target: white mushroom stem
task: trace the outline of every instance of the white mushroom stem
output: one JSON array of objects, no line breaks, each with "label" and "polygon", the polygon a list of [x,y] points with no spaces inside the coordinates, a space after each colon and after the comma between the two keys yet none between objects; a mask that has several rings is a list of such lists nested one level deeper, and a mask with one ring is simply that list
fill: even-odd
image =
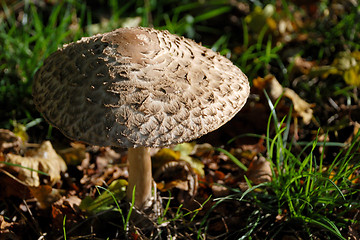
[{"label": "white mushroom stem", "polygon": [[145,203],[149,200],[151,195],[152,181],[152,170],[151,163],[150,148],[146,147],[139,147],[137,148],[128,148],[129,179],[128,177],[127,197],[130,202],[133,196],[133,190],[135,186],[135,206],[140,209],[143,208]]}]

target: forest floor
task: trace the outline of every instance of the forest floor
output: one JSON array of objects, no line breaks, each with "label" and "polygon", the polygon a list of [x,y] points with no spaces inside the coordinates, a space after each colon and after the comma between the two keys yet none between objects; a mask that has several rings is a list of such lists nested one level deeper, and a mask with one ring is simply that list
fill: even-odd
[{"label": "forest floor", "polygon": [[[28,1],[6,0],[0,8],[0,239],[292,239],[360,239],[360,130],[360,23],[360,8],[357,1],[283,1],[279,0],[255,1],[210,0],[206,1],[149,1],[130,0],[122,5],[116,0],[83,2],[73,1]],[[194,141],[151,151],[155,184],[153,208],[144,211],[137,210],[125,198],[128,174],[126,149],[92,146],[67,139],[56,129],[51,127],[36,110],[32,101],[31,88],[34,75],[46,57],[64,44],[88,36],[120,27],[140,25],[163,29],[195,40],[229,58],[248,76],[251,87],[251,93],[245,106],[233,119],[215,131]]]}]

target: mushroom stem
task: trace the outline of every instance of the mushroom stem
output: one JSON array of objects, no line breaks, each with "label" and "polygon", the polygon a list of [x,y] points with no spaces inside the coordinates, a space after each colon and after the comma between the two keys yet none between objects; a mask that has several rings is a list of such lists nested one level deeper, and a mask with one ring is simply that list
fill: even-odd
[{"label": "mushroom stem", "polygon": [[127,195],[128,200],[131,200],[133,196],[133,190],[136,186],[135,193],[135,207],[139,208],[139,209],[143,208],[146,201],[150,199],[151,194],[152,182],[152,172],[150,151],[150,147],[140,147],[136,148],[129,148],[128,151],[129,176],[128,180]]}]

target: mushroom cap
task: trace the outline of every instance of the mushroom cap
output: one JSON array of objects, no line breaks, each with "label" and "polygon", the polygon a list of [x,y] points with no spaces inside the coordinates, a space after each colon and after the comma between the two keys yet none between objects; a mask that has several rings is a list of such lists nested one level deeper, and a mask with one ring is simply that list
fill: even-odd
[{"label": "mushroom cap", "polygon": [[244,73],[225,57],[188,39],[163,31],[142,27],[137,28],[121,28],[108,33],[83,38],[76,42],[65,45],[48,57],[35,75],[33,86],[34,103],[47,121],[69,138],[100,146],[137,147],[141,146],[157,147],[190,141],[218,128],[228,121],[243,107],[249,94],[249,83]]}]

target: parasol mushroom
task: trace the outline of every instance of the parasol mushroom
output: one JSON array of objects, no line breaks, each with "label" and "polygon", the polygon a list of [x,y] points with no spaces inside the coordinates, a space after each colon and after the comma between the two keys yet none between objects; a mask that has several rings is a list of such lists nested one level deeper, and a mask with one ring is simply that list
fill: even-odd
[{"label": "parasol mushroom", "polygon": [[218,128],[228,121],[243,107],[249,94],[249,84],[245,75],[225,57],[186,38],[177,36],[165,31],[138,27],[140,28],[121,28],[108,33],[83,38],[76,42],[65,45],[46,59],[43,65],[36,73],[33,86],[34,103],[47,121],[69,138],[95,145],[128,148],[129,182],[127,193],[128,200],[132,199],[132,191],[135,185],[135,206],[142,209],[150,197],[152,184],[150,147],[160,147],[190,141]]}]

